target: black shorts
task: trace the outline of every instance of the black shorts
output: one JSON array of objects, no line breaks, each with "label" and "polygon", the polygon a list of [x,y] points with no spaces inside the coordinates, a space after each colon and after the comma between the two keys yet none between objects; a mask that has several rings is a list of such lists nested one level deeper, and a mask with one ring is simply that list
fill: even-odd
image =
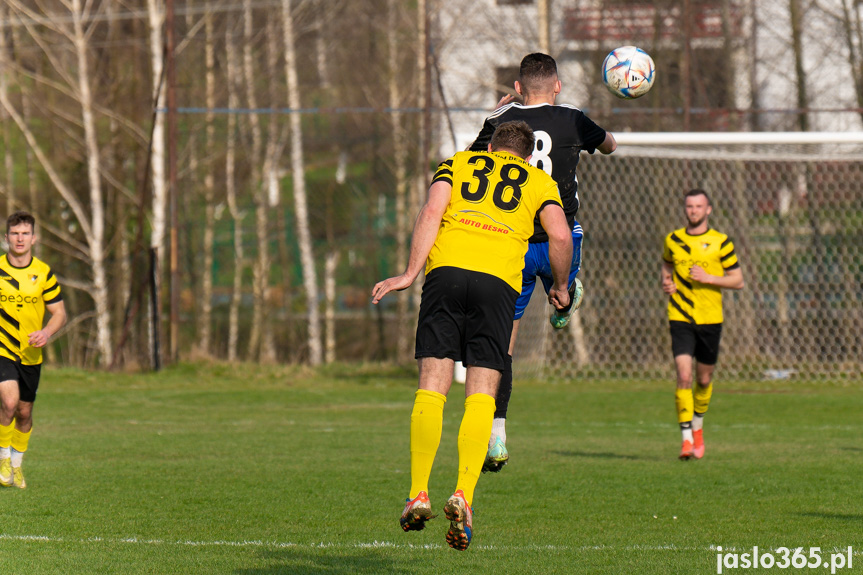
[{"label": "black shorts", "polygon": [[502,371],[505,366],[512,331],[515,303],[519,293],[503,280],[493,275],[454,267],[440,267],[431,271],[426,278],[422,293],[416,339],[416,358],[433,357],[461,361],[467,366],[478,366]]},{"label": "black shorts", "polygon": [[35,401],[37,390],[39,385],[41,369],[41,364],[37,365],[25,365],[0,355],[0,381],[17,381],[19,387],[20,401],[31,403]]},{"label": "black shorts", "polygon": [[699,325],[681,321],[670,321],[670,328],[673,356],[686,355],[693,356],[697,362],[706,365],[715,365],[718,358],[722,328],[722,324],[705,324]]}]

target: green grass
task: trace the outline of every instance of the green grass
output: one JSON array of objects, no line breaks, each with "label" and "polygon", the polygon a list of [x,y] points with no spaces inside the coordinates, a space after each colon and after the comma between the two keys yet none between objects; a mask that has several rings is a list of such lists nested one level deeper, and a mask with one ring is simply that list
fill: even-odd
[{"label": "green grass", "polygon": [[[791,381],[717,384],[706,427],[707,457],[697,462],[681,462],[671,381],[516,382],[508,428],[511,462],[502,473],[482,475],[476,494],[475,539],[466,553],[448,549],[443,538],[448,524],[441,515],[424,532],[402,533],[397,522],[409,485],[409,419],[415,386],[415,371],[371,366],[339,366],[315,372],[298,367],[181,365],[157,374],[108,374],[46,368],[34,415],[34,432],[25,464],[29,488],[0,490],[0,566],[5,573],[178,573],[295,574],[638,573],[716,573],[716,545],[741,550],[787,547],[855,548],[854,569],[836,573],[863,572],[863,418],[861,383],[805,384]],[[463,389],[456,384],[449,395],[442,441],[431,480],[432,505],[440,509],[456,483],[456,433],[463,410]]]}]

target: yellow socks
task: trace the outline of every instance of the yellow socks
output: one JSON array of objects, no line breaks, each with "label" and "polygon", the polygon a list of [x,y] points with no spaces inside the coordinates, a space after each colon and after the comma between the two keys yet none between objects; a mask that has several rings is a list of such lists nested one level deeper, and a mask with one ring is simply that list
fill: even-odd
[{"label": "yellow socks", "polygon": [[11,446],[12,442],[13,431],[15,426],[15,421],[14,418],[8,426],[0,425],[0,449],[7,449]]},{"label": "yellow socks", "polygon": [[678,422],[682,423],[691,421],[693,416],[694,406],[693,394],[692,389],[682,389],[678,388],[676,391],[676,405],[678,416]]},{"label": "yellow socks", "polygon": [[712,383],[703,388],[701,385],[695,385],[693,389],[693,395],[694,405],[693,410],[694,412],[702,415],[707,412],[712,394]]},{"label": "yellow socks", "polygon": [[428,483],[435,456],[439,446],[442,432],[443,410],[447,397],[437,392],[419,389],[415,395],[415,401],[411,417],[410,449],[411,453],[411,485],[409,497],[413,500],[421,490],[428,492]]},{"label": "yellow socks", "polygon": [[32,427],[28,432],[22,432],[17,429],[14,429],[11,435],[11,447],[16,451],[23,453],[27,451],[30,436],[32,432]]},{"label": "yellow socks", "polygon": [[[414,405],[411,417],[411,435],[410,439],[411,459],[411,484],[409,499],[415,498],[420,491],[429,491],[428,483],[437,450],[439,446],[442,432],[443,413],[446,397],[439,393],[426,390],[417,390]],[[465,411],[458,435],[459,471],[456,490],[462,489],[470,506],[474,492],[488,448],[495,408],[495,399],[487,394],[478,393],[470,396],[465,400]]]},{"label": "yellow socks", "polygon": [[456,490],[460,489],[464,492],[467,503],[471,506],[474,492],[488,448],[488,444],[491,432],[495,409],[495,401],[493,397],[482,393],[477,393],[465,398],[465,411],[461,424],[458,439],[459,463],[459,471]]}]

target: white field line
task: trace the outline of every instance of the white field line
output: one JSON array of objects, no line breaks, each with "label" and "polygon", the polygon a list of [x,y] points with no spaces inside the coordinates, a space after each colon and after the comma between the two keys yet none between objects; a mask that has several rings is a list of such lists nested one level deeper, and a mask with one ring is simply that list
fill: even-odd
[{"label": "white field line", "polygon": [[[148,539],[132,537],[124,538],[96,537],[82,538],[33,535],[17,535],[0,533],[0,540],[43,543],[104,544],[115,544],[160,545],[186,547],[223,547],[280,548],[343,549],[374,549],[381,548],[404,549],[446,549],[443,544],[426,544],[420,545],[382,541],[348,543],[330,542],[301,543],[254,540],[235,541],[225,540],[204,541],[182,540]],[[583,546],[551,545],[521,545],[517,546],[476,544],[471,546],[472,550],[545,551],[571,551],[575,552],[594,551],[614,551],[618,552],[639,551],[688,551],[717,552],[717,546],[711,545],[707,547],[667,545],[631,545],[623,546],[605,545]],[[741,548],[722,546],[724,553],[751,551],[752,547]],[[822,554],[828,553],[847,552],[847,547],[822,550]],[[861,556],[863,550],[852,550],[853,556]],[[763,553],[774,552],[776,548],[763,548]]]}]

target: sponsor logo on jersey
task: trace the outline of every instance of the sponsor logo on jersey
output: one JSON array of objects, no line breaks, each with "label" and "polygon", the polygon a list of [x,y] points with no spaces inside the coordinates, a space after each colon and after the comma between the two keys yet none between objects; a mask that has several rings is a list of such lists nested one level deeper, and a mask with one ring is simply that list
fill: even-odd
[{"label": "sponsor logo on jersey", "polygon": [[673,262],[675,266],[682,266],[687,268],[691,268],[692,266],[697,265],[703,268],[709,267],[709,262],[705,261],[700,261],[692,259],[686,259],[688,260],[680,259],[675,259]]},{"label": "sponsor logo on jersey", "polygon": [[24,303],[31,304],[37,304],[41,299],[37,296],[25,296],[18,294],[7,295],[1,292],[0,293],[0,303],[16,303],[20,304]]},{"label": "sponsor logo on jersey", "polygon": [[39,276],[35,274],[29,276],[32,283],[35,284],[37,283]]}]

